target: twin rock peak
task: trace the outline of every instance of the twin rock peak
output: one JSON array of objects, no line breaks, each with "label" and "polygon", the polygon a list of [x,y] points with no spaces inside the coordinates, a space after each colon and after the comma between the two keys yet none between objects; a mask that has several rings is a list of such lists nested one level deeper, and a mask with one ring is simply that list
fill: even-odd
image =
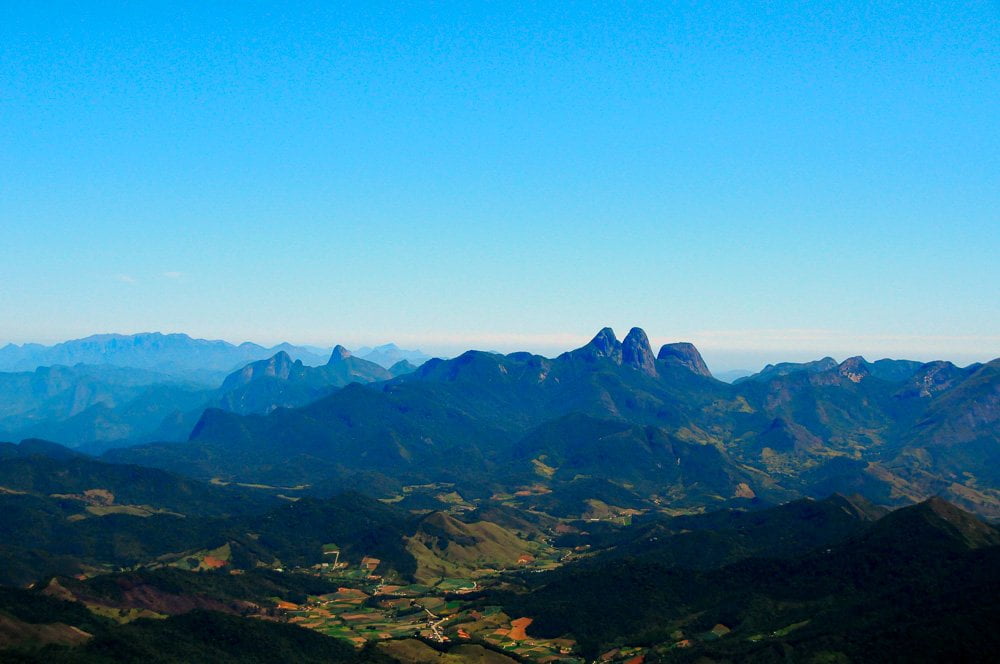
[{"label": "twin rock peak", "polygon": [[652,376],[658,375],[658,363],[680,365],[697,374],[708,377],[711,375],[702,357],[693,344],[685,342],[666,344],[661,347],[659,352],[655,357],[646,334],[641,328],[633,327],[623,341],[619,342],[611,328],[606,327],[601,330],[587,345],[570,353],[571,356],[586,359],[607,358],[622,366],[628,366]]}]

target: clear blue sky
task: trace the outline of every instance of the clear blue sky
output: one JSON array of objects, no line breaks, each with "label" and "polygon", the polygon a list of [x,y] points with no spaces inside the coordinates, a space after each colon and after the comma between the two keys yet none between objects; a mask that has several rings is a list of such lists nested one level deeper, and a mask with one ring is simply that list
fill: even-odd
[{"label": "clear blue sky", "polygon": [[365,3],[2,3],[0,18],[0,342],[55,341],[96,332],[163,330],[238,341],[368,344],[391,340],[443,353],[470,347],[554,352],[586,340],[601,326],[643,326],[656,342],[684,339],[697,343],[715,369],[831,354],[981,360],[1000,355],[1000,7],[996,2],[800,3]]}]

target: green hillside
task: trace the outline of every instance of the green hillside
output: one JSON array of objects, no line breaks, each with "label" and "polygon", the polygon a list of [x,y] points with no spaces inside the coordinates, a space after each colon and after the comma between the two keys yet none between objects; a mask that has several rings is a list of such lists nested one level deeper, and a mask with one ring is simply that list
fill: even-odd
[{"label": "green hillside", "polygon": [[[838,541],[789,557],[755,557],[768,551],[748,551],[750,557],[706,569],[674,565],[669,555],[616,556],[571,565],[532,581],[532,592],[507,598],[508,610],[535,618],[531,632],[539,637],[574,634],[590,657],[621,644],[652,646],[656,658],[666,661],[697,661],[699,657],[764,661],[781,652],[797,661],[914,661],[943,661],[954,657],[967,661],[980,661],[996,648],[996,633],[985,626],[1000,617],[1000,532],[961,510],[936,499],[886,515]],[[716,624],[725,626],[722,637],[708,633]]]}]

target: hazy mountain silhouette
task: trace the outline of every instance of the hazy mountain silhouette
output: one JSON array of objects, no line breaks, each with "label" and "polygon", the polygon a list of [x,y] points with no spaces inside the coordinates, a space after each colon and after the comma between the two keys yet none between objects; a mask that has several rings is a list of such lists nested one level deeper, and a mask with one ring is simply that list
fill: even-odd
[{"label": "hazy mountain silhouette", "polygon": [[310,365],[322,364],[325,359],[312,349],[284,344],[270,348],[247,342],[237,345],[217,340],[194,339],[185,334],[165,334],[151,332],[130,335],[112,334],[100,334],[47,346],[36,344],[8,345],[0,349],[0,371],[33,371],[40,366],[88,364],[93,365],[109,365],[157,371],[174,377],[214,384],[231,371],[249,362],[269,357],[280,351],[285,351],[294,359],[299,359]]}]

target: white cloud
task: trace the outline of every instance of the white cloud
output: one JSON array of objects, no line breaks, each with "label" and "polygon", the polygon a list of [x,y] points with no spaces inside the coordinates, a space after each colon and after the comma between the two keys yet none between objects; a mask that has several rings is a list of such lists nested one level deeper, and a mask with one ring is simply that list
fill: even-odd
[{"label": "white cloud", "polygon": [[119,281],[123,283],[134,284],[138,282],[133,276],[126,274],[118,274],[115,278]]},{"label": "white cloud", "polygon": [[162,276],[168,279],[179,279],[184,276],[184,273],[179,271],[168,271],[162,273]]}]

